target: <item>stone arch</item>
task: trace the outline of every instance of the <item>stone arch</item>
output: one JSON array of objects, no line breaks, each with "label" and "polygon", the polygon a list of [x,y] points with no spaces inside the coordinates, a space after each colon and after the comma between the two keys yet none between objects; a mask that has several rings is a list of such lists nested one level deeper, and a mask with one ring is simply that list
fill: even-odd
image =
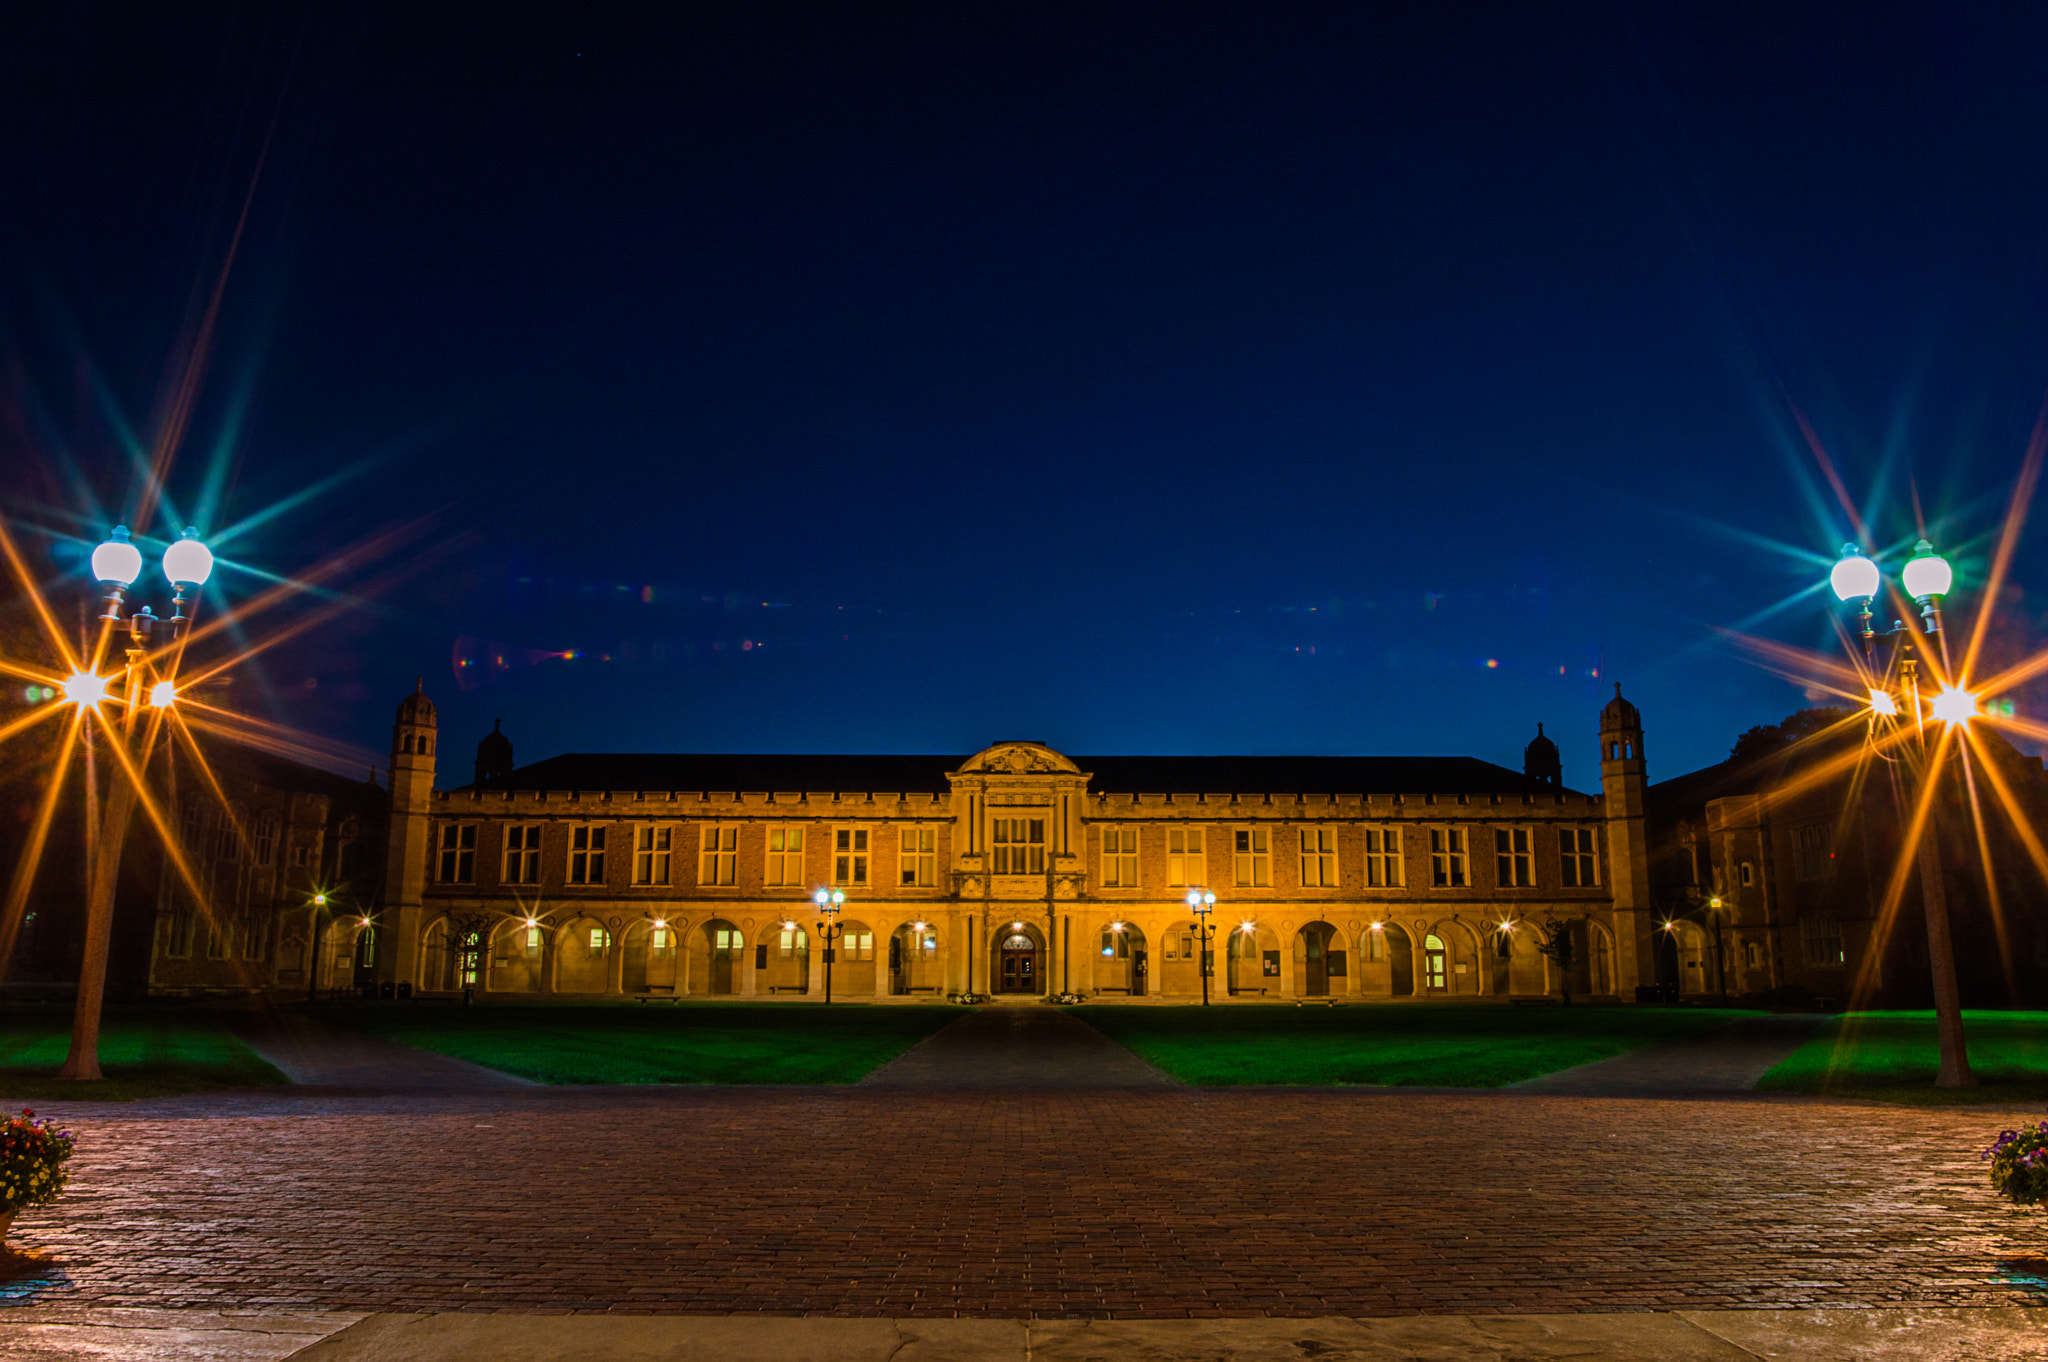
[{"label": "stone arch", "polygon": [[622,968],[621,981],[622,991],[629,995],[671,995],[679,993],[682,980],[681,947],[682,932],[686,924],[666,914],[647,912],[640,917],[623,923],[619,929]]},{"label": "stone arch", "polygon": [[833,945],[834,952],[832,988],[835,997],[873,996],[876,992],[879,955],[881,968],[886,970],[886,948],[881,946],[884,939],[868,920],[855,918],[840,923],[838,933]]},{"label": "stone arch", "polygon": [[753,960],[749,962],[755,973],[755,992],[767,995],[791,994],[802,995],[809,992],[812,932],[808,923],[793,917],[770,919],[755,931]]},{"label": "stone arch", "polygon": [[1265,995],[1278,994],[1280,987],[1279,966],[1283,944],[1276,931],[1265,923],[1241,922],[1229,926],[1218,933],[1225,938],[1217,945],[1222,953],[1223,980],[1228,993],[1233,996],[1242,994]]},{"label": "stone arch", "polygon": [[[1417,937],[1398,922],[1387,918],[1368,925],[1361,937],[1361,957],[1366,963],[1366,978],[1371,991],[1393,997],[1415,996],[1418,990]],[[1375,937],[1379,940],[1379,948],[1376,954],[1372,944]]]},{"label": "stone arch", "polygon": [[1146,995],[1150,988],[1154,945],[1142,927],[1129,918],[1103,918],[1077,951],[1085,951],[1089,958],[1093,989],[1098,992],[1134,997]]},{"label": "stone arch", "polygon": [[1676,947],[1677,980],[1680,994],[1700,995],[1710,991],[1710,961],[1706,935],[1697,923],[1684,919],[1676,919],[1666,928]]},{"label": "stone arch", "polygon": [[712,996],[736,995],[746,991],[746,982],[751,965],[744,932],[736,922],[720,916],[713,916],[691,932],[688,966],[689,992]]},{"label": "stone arch", "polygon": [[553,971],[553,992],[564,994],[603,994],[609,990],[612,955],[618,945],[608,924],[585,912],[564,923],[554,934]]},{"label": "stone arch", "polygon": [[994,993],[1043,994],[1048,988],[1047,974],[1050,955],[1044,929],[1027,919],[1012,919],[995,925],[990,933],[988,951],[990,991]]},{"label": "stone arch", "polygon": [[1613,936],[1603,924],[1589,920],[1587,928],[1588,990],[1590,995],[1611,996],[1617,992]]},{"label": "stone arch", "polygon": [[894,997],[943,992],[945,985],[944,943],[937,922],[929,919],[914,919],[897,926],[889,936],[886,961],[878,964],[878,969],[886,967],[888,990]]},{"label": "stone arch", "polygon": [[[1202,947],[1202,936],[1198,923],[1191,917],[1170,918],[1149,947],[1148,991],[1163,996],[1198,997],[1201,991],[1200,958]],[[1214,948],[1214,923],[1210,948]]]},{"label": "stone arch", "polygon": [[551,932],[537,917],[510,916],[501,918],[492,931],[487,961],[488,990],[495,993],[541,993],[546,979],[546,949]]},{"label": "stone arch", "polygon": [[450,944],[451,923],[446,913],[431,921],[422,932],[419,972],[421,990],[431,992],[455,992],[468,985],[481,990],[487,987],[487,943],[479,941],[472,951],[456,952]]},{"label": "stone arch", "polygon": [[1345,935],[1334,925],[1323,919],[1314,919],[1292,932],[1292,944],[1294,971],[1293,990],[1297,996],[1319,997],[1349,993],[1348,964]]}]

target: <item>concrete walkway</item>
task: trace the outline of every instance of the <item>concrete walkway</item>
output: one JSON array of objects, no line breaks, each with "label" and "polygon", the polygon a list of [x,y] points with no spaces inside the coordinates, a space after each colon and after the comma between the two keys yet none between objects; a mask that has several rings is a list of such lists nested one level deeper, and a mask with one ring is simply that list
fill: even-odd
[{"label": "concrete walkway", "polygon": [[1313,1357],[1327,1362],[1657,1358],[1661,1362],[1737,1362],[1759,1358],[2001,1361],[2048,1356],[2048,1310],[2019,1308],[1830,1310],[1189,1320],[910,1319],[742,1316],[430,1314],[276,1314],[36,1307],[0,1314],[0,1351],[18,1362],[75,1362],[113,1357],[161,1362],[219,1358],[239,1362],[422,1362],[485,1357],[510,1362],[553,1362],[557,1359],[630,1359],[634,1362],[1157,1362],[1186,1359],[1291,1362]]},{"label": "concrete walkway", "polygon": [[1761,1076],[1808,1041],[1827,1018],[1816,1014],[1782,1014],[1743,1019],[1700,1036],[1658,1044],[1615,1057],[1526,1080],[1504,1091],[1556,1096],[1635,1098],[1691,1098],[1749,1092]]},{"label": "concrete walkway", "polygon": [[1040,1004],[1023,1006],[990,1006],[974,1010],[864,1077],[858,1086],[870,1089],[925,1090],[999,1089],[1154,1089],[1180,1087],[1178,1082],[1058,1007]]},{"label": "concrete walkway", "polygon": [[537,1086],[528,1080],[469,1062],[328,1025],[314,1018],[291,1013],[263,1013],[238,1017],[233,1027],[238,1037],[297,1085],[367,1092],[402,1090],[473,1091],[531,1088]]}]

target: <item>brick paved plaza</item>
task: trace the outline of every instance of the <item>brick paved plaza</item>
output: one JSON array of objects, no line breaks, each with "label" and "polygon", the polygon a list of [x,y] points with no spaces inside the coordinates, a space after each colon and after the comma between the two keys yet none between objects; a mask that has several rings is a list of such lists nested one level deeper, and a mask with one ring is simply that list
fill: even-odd
[{"label": "brick paved plaza", "polygon": [[1989,1306],[2035,1303],[2046,1288],[2048,1223],[1995,1202],[1981,1181],[1977,1150],[2011,1115],[1760,1100],[1640,1101],[1526,1096],[1167,1090],[883,1091],[852,1089],[532,1089],[409,1097],[291,1091],[70,1111],[82,1135],[73,1192],[18,1222],[12,1241],[41,1255],[42,1270],[12,1283],[16,1301],[90,1306],[447,1311],[777,1312],[910,1317],[954,1314],[1147,1317],[1585,1311],[1811,1305]]}]

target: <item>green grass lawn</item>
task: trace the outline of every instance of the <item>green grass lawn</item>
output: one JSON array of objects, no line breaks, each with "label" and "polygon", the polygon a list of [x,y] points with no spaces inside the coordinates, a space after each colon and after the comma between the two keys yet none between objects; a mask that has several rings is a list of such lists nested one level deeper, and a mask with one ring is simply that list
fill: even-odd
[{"label": "green grass lawn", "polygon": [[105,1079],[95,1082],[62,1081],[52,1076],[68,1053],[71,1017],[68,1006],[0,1011],[0,1110],[17,1111],[22,1104],[53,1100],[122,1101],[226,1088],[277,1085],[287,1081],[283,1075],[228,1032],[223,1014],[200,1008],[107,1006],[103,1014],[99,1053]]},{"label": "green grass lawn", "polygon": [[1076,1007],[1074,1013],[1155,1065],[1186,1082],[1205,1085],[1271,1084],[1496,1087],[1633,1050],[1648,1044],[1695,1035],[1753,1013],[1734,1010],[1575,1006],[1571,1008],[1434,1005],[1316,1007],[1237,1005],[1208,1008]]},{"label": "green grass lawn", "polygon": [[825,1006],[809,1003],[705,1004],[499,1004],[471,1008],[424,1002],[407,1006],[335,1007],[319,1011],[324,1020],[543,1082],[559,1084],[850,1084],[964,1013],[958,1006]]},{"label": "green grass lawn", "polygon": [[1761,1078],[1758,1090],[1812,1093],[1921,1105],[1992,1103],[2028,1104],[2048,1101],[2048,1012],[1965,1011],[1967,1051],[1980,1086],[1966,1089],[1938,1089],[1932,1086],[1938,1065],[1938,1044],[1932,1011],[1852,1013],[1826,1023],[1814,1038]]}]

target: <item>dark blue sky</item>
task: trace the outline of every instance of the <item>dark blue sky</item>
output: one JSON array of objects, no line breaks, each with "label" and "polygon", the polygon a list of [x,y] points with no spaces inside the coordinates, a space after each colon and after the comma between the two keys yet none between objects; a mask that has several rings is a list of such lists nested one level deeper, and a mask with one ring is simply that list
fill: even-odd
[{"label": "dark blue sky", "polygon": [[[456,763],[499,715],[527,761],[565,750],[967,751],[1007,736],[1088,752],[1463,753],[1512,764],[1539,719],[1562,741],[1568,783],[1594,781],[1593,720],[1613,678],[1644,708],[1655,777],[1718,761],[1739,731],[1804,703],[1714,636],[1818,581],[1848,529],[1797,429],[1803,415],[1889,543],[1910,535],[1913,490],[1959,560],[1962,611],[2048,382],[2048,11],[2036,6],[1429,5],[1352,6],[723,6],[652,19],[494,6],[435,20],[401,7],[245,11],[109,6],[7,21],[0,70],[0,300],[12,519],[86,534],[133,495],[118,423],[149,437],[180,352],[244,222],[170,492],[215,534],[340,469],[349,477],[222,545],[230,560],[287,575],[393,523],[427,515],[430,528],[362,573],[436,550],[398,589],[244,669],[236,701],[380,751],[396,697],[424,674]],[[1812,596],[1754,626],[1768,638],[1824,643],[1827,603]],[[1999,649],[2034,646],[2031,597],[2013,596]],[[230,599],[259,585],[232,568],[216,579]],[[44,540],[53,577],[76,549]]]}]

